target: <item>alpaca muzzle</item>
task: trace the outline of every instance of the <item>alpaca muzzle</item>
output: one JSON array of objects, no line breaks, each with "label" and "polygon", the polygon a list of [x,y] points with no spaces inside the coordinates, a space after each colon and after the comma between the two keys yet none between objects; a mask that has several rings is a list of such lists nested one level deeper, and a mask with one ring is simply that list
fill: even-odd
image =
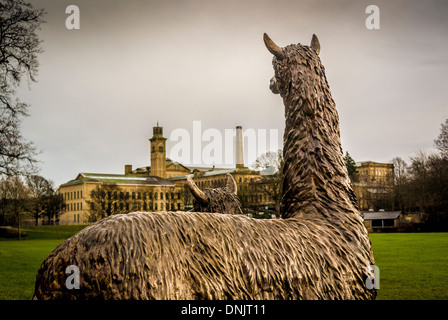
[{"label": "alpaca muzzle", "polygon": [[277,81],[275,77],[276,76],[273,76],[270,81],[270,85],[269,87],[272,93],[277,94],[281,93],[280,92],[278,88]]}]

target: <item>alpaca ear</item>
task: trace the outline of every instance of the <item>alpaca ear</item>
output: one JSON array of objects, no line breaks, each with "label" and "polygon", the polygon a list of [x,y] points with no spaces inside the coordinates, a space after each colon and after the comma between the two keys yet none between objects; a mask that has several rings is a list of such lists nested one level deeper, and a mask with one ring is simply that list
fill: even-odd
[{"label": "alpaca ear", "polygon": [[227,173],[227,182],[226,187],[228,188],[229,192],[234,193],[236,196],[237,194],[237,185],[234,179],[231,174]]},{"label": "alpaca ear", "polygon": [[315,50],[318,55],[320,52],[320,44],[318,39],[316,35],[314,34],[313,34],[311,42],[310,47]]},{"label": "alpaca ear", "polygon": [[280,47],[276,45],[266,33],[264,33],[263,39],[266,46],[269,51],[270,52],[278,59],[280,60],[283,59],[283,53]]},{"label": "alpaca ear", "polygon": [[187,184],[190,190],[190,191],[195,198],[197,200],[205,204],[209,202],[208,201],[207,197],[204,193],[204,192],[199,189],[190,176],[188,176],[187,179]]}]

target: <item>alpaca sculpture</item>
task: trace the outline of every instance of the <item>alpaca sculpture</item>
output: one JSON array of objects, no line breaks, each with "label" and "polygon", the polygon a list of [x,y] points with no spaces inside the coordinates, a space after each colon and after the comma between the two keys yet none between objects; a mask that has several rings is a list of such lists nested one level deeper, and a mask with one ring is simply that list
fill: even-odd
[{"label": "alpaca sculpture", "polygon": [[319,58],[320,44],[317,36],[313,34],[310,46],[298,44],[279,48],[265,32],[263,39],[267,48],[274,56],[273,63],[275,74],[270,83],[270,89],[275,94],[279,94],[283,98],[286,119],[283,154],[284,161],[283,174],[283,193],[281,205],[282,218],[286,219],[294,217],[303,218],[314,216],[324,217],[333,224],[339,226],[348,242],[358,242],[359,252],[373,265],[374,259],[368,234],[358,208],[356,196],[351,186],[341,147],[338,115],[325,74],[325,70]]},{"label": "alpaca sculpture", "polygon": [[[333,133],[339,130],[337,121],[325,114],[327,126],[315,127],[311,121],[300,121],[297,116],[287,110],[286,129],[300,130],[301,135],[285,134],[285,139],[297,138],[312,145],[301,146],[285,140],[285,145],[301,149],[286,152],[285,160],[293,162],[286,171],[289,177],[286,182],[297,185],[300,176],[305,178],[304,191],[298,187],[289,187],[282,219],[252,219],[240,214],[231,214],[192,212],[140,212],[110,216],[84,229],[58,246],[44,261],[36,277],[34,299],[373,299],[376,291],[367,289],[365,281],[371,276],[367,269],[373,262],[369,241],[352,196],[342,194],[344,190],[349,191],[344,179],[346,172],[338,166],[325,168],[309,177],[301,171],[308,171],[304,164],[320,168],[313,163],[314,152],[338,154],[340,147],[335,143],[324,139],[337,138]],[[290,106],[306,106],[305,110],[297,110],[303,116],[319,115],[320,110],[312,110],[323,106],[315,100],[324,89],[315,85],[327,86],[325,82],[303,81],[311,75],[299,63],[309,59],[312,66],[324,72],[314,48],[298,45],[284,49],[270,45],[265,35],[268,49],[278,55],[274,60],[276,86],[284,99],[286,109]],[[79,268],[79,289],[68,289],[65,284],[67,277],[65,270],[70,264]],[[295,90],[309,99],[301,102],[287,93]],[[322,151],[312,148],[320,145],[312,139],[319,134],[324,137]],[[325,196],[325,184],[339,187],[340,199],[331,188]],[[328,197],[328,203],[313,204],[314,201],[325,201]],[[295,123],[304,124],[304,128],[295,127]],[[293,174],[294,167],[298,170],[296,179]],[[332,97],[325,90],[326,100]],[[298,161],[310,160],[296,166]],[[326,184],[318,179],[327,179]],[[303,192],[311,194],[302,197]]]},{"label": "alpaca sculpture", "polygon": [[227,183],[225,188],[214,188],[206,189],[203,191],[199,189],[191,178],[187,176],[187,184],[193,196],[193,211],[198,212],[224,213],[227,214],[242,214],[241,202],[237,196],[237,185],[231,174],[227,173]]},{"label": "alpaca sculpture", "polygon": [[[309,214],[328,215],[328,219],[334,216],[344,218],[351,213],[356,217],[360,216],[358,210],[356,197],[351,187],[341,147],[338,116],[318,53],[320,52],[320,45],[317,37],[313,35],[311,46],[291,45],[281,49],[265,33],[264,38],[266,46],[274,56],[273,62],[275,73],[270,86],[273,93],[279,93],[283,100],[285,107],[286,127],[285,125],[283,155],[285,164],[283,170],[283,196],[281,209],[284,219],[296,214]],[[340,211],[347,214],[339,215]]]}]

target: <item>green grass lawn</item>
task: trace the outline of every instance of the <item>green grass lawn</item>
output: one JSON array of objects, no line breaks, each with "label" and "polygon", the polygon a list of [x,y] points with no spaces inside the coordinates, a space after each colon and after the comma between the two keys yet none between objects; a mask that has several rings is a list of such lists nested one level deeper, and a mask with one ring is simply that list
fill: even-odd
[{"label": "green grass lawn", "polygon": [[0,241],[0,299],[28,300],[33,297],[35,277],[40,265],[46,257],[62,240],[32,240],[10,241]]},{"label": "green grass lawn", "polygon": [[[386,234],[370,234],[372,242],[376,263],[380,271],[380,286],[377,299],[382,300],[429,300],[448,299],[448,233],[390,233]],[[24,227],[29,235],[21,240],[0,240],[0,300],[31,299],[34,291],[35,275],[45,257],[62,241],[80,230],[84,226],[41,226],[37,227]]]},{"label": "green grass lawn", "polygon": [[85,225],[65,225],[61,226],[49,225],[39,226],[22,226],[21,229],[27,232],[27,236],[22,239],[30,240],[59,239],[65,240],[85,227]]},{"label": "green grass lawn", "polygon": [[23,237],[21,241],[17,240],[5,239],[0,238],[0,300],[28,300],[33,298],[35,277],[42,262],[57,245],[86,226],[23,226],[22,228],[27,232],[27,236]]},{"label": "green grass lawn", "polygon": [[378,292],[377,300],[431,300],[448,299],[448,233],[389,233],[385,234],[370,234],[375,258],[375,264],[379,267],[380,275],[380,288]]}]

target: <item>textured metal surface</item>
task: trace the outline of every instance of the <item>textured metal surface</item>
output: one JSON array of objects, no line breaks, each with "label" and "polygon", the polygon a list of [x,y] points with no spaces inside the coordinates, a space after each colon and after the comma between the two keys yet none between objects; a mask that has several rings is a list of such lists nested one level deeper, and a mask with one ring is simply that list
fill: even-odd
[{"label": "textured metal surface", "polygon": [[[228,208],[220,206],[222,192],[204,195],[213,202],[220,203],[206,210],[217,210],[221,213],[187,212],[135,213],[111,216],[84,229],[58,246],[45,260],[37,274],[35,299],[301,299],[371,299],[375,297],[375,290],[367,290],[365,282],[369,275],[366,267],[374,264],[369,238],[356,204],[356,199],[349,183],[340,144],[338,117],[316,48],[317,38],[313,41],[313,48],[301,45],[292,45],[282,48],[275,46],[269,49],[276,57],[273,61],[277,86],[285,105],[286,125],[284,140],[284,194],[282,206],[282,219],[257,220],[238,214],[222,214]],[[80,271],[80,289],[67,290],[65,268],[69,265],[77,265]],[[235,195],[228,186],[225,193]]]}]

